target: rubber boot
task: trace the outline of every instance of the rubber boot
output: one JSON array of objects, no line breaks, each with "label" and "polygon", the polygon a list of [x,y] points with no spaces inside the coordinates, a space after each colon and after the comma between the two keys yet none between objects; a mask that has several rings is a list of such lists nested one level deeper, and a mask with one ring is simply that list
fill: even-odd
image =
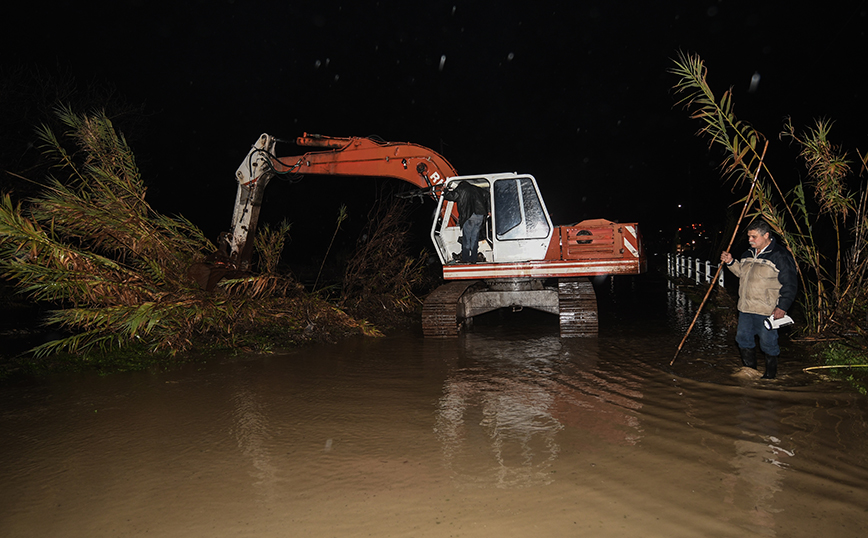
[{"label": "rubber boot", "polygon": [[751,368],[756,369],[757,365],[756,354],[756,348],[739,348],[743,365]]},{"label": "rubber boot", "polygon": [[777,371],[778,356],[770,356],[766,355],[766,367],[764,375],[763,374],[762,379],[773,379],[776,377]]}]

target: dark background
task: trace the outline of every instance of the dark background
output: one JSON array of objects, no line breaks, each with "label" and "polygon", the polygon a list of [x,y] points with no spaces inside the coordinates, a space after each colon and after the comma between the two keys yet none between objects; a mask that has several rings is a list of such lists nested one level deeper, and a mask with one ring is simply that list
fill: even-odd
[{"label": "dark background", "polygon": [[[106,82],[127,102],[144,104],[146,122],[130,137],[156,210],[187,216],[213,239],[229,226],[236,187],[233,174],[254,141],[264,132],[289,140],[306,132],[338,136],[379,136],[386,140],[415,142],[441,152],[461,174],[513,171],[535,175],[556,225],[592,218],[639,222],[651,249],[666,251],[677,228],[698,222],[712,230],[720,227],[728,205],[738,197],[718,176],[719,155],[694,135],[700,124],[688,119],[670,90],[677,79],[667,72],[679,50],[698,53],[707,64],[711,86],[718,95],[732,85],[737,115],[772,139],[768,160],[779,182],[790,185],[802,175],[794,148],[776,139],[786,115],[804,127],[820,116],[837,120],[832,134],[849,148],[867,149],[862,85],[865,74],[867,1],[811,3],[718,1],[608,2],[324,2],[226,1],[151,2],[122,0],[111,2],[63,2],[18,4],[2,35],[2,72],[7,89],[24,67],[74,75],[81,88]],[[263,214],[264,221],[292,220],[294,253],[315,256],[326,250],[340,203],[350,206],[350,217],[338,241],[353,242],[372,203],[394,180],[307,178],[293,186],[274,181],[268,188]],[[425,241],[432,204],[418,205],[414,218]],[[303,153],[292,145],[279,147],[281,156]],[[754,74],[761,76],[755,91],[748,91]],[[14,136],[33,139],[29,131]]]}]

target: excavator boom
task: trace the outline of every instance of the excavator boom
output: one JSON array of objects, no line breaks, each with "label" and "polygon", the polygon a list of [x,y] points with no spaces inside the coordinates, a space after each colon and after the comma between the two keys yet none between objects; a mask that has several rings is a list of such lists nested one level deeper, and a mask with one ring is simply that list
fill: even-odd
[{"label": "excavator boom", "polygon": [[275,146],[278,140],[267,134],[261,135],[236,172],[238,187],[232,223],[232,232],[222,237],[221,246],[230,260],[241,269],[247,269],[252,255],[252,240],[254,236],[264,189],[270,179],[277,175],[302,175],[307,174],[355,177],[387,177],[399,179],[415,185],[436,200],[442,184],[449,178],[458,175],[452,165],[442,156],[430,149],[416,144],[400,142],[387,142],[361,137],[330,137],[305,133],[294,141],[299,147],[320,148],[299,156],[279,157],[275,156]]}]

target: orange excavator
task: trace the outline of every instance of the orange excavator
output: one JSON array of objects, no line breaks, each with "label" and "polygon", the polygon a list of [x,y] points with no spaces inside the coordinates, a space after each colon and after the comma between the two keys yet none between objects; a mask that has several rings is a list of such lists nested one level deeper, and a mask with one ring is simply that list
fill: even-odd
[{"label": "orange excavator", "polygon": [[[597,300],[589,277],[604,275],[635,275],[646,271],[646,259],[637,223],[617,223],[602,219],[586,220],[572,225],[553,226],[535,178],[529,174],[501,173],[458,176],[452,165],[435,151],[412,143],[388,142],[362,137],[342,138],[305,134],[294,141],[298,146],[316,149],[299,156],[278,157],[274,151],[278,140],[267,134],[261,135],[236,172],[238,187],[230,233],[221,234],[220,246],[233,270],[248,270],[263,192],[270,179],[279,175],[315,175],[398,178],[419,187],[413,194],[431,197],[438,203],[430,236],[442,266],[445,283],[428,295],[423,306],[423,332],[426,337],[443,338],[455,337],[479,315],[502,308],[531,308],[558,315],[561,337],[597,336],[598,332]],[[480,235],[478,263],[455,263],[453,253],[460,250],[460,231],[456,204],[443,198],[443,193],[463,180],[486,190],[490,211]]]}]

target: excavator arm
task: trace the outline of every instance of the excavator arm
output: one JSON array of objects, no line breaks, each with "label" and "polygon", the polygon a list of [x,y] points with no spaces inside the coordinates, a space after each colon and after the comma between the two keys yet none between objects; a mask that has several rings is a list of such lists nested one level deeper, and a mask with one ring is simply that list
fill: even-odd
[{"label": "excavator arm", "polygon": [[389,177],[403,180],[420,188],[426,194],[436,199],[446,179],[458,175],[451,164],[431,149],[411,143],[378,141],[371,138],[358,137],[344,138],[305,134],[294,142],[300,147],[320,148],[299,156],[279,157],[275,156],[275,147],[278,140],[264,133],[253,146],[236,172],[238,187],[232,221],[231,232],[222,234],[219,240],[221,251],[235,267],[244,270],[249,268],[255,232],[264,190],[270,180],[277,175],[299,175],[310,174],[355,177]]}]

